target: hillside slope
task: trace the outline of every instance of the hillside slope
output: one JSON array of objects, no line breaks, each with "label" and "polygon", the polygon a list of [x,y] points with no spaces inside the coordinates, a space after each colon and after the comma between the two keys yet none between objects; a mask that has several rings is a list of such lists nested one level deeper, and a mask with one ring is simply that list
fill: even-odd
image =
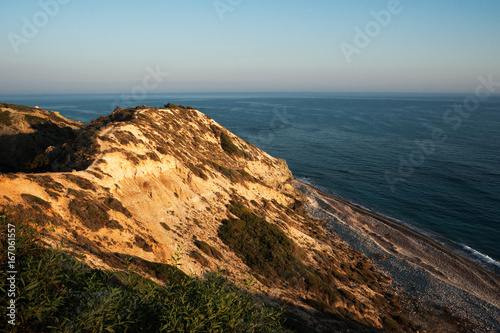
[{"label": "hillside slope", "polygon": [[[133,109],[117,109],[107,117],[101,117],[84,127],[67,119],[58,125],[71,128],[71,133],[65,143],[59,141],[37,158],[46,162],[35,166],[36,173],[16,173],[0,174],[0,204],[14,214],[27,213],[37,222],[50,223],[38,227],[42,232],[44,243],[72,254],[92,267],[105,270],[123,269],[121,258],[132,257],[170,265],[174,258],[182,258],[180,268],[186,273],[201,277],[216,270],[235,283],[256,282],[247,289],[267,303],[287,306],[287,325],[299,331],[372,331],[377,329],[415,331],[423,324],[416,315],[412,322],[407,317],[409,311],[387,277],[375,270],[370,260],[349,247],[337,236],[324,230],[321,222],[309,219],[302,205],[303,194],[292,186],[293,177],[284,160],[276,159],[236,136],[207,116],[195,110],[176,107],[162,109],[139,107]],[[4,107],[3,112],[9,112],[11,117],[19,117],[14,109]],[[31,110],[43,114],[49,111]]]}]

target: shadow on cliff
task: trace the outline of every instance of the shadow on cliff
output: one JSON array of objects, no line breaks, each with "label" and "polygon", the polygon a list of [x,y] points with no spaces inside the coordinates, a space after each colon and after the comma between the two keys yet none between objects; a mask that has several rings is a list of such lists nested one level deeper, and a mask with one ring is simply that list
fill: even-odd
[{"label": "shadow on cliff", "polygon": [[0,136],[0,173],[43,171],[44,163],[47,162],[41,155],[45,152],[47,148],[59,146],[77,137],[78,131],[68,127],[61,127],[55,124],[35,124],[30,127],[36,131],[32,133],[21,133],[9,135],[4,135]]}]

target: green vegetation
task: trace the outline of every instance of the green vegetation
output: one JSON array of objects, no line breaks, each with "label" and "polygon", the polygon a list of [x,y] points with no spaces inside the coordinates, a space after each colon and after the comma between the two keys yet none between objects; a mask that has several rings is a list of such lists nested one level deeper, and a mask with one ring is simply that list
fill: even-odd
[{"label": "green vegetation", "polygon": [[80,219],[86,227],[93,231],[96,231],[106,226],[110,219],[110,217],[107,212],[108,208],[98,201],[94,200],[90,200],[84,201],[77,199],[73,199],[69,204],[69,210],[78,217],[81,218]]},{"label": "green vegetation", "polygon": [[64,175],[68,180],[77,185],[81,188],[87,190],[95,190],[95,187],[92,182],[82,177],[71,174]]},{"label": "green vegetation", "polygon": [[223,225],[219,231],[219,235],[223,242],[233,249],[238,256],[242,257],[248,266],[260,274],[270,278],[276,278],[283,277],[297,266],[299,262],[297,258],[299,253],[298,249],[291,239],[286,236],[283,231],[276,226],[267,222],[264,218],[255,215],[252,211],[241,204],[232,201],[229,207],[230,212],[237,216],[238,219],[225,220]]},{"label": "green vegetation", "polygon": [[209,163],[219,172],[226,177],[230,179],[235,182],[240,182],[240,183],[245,180],[252,181],[256,182],[257,181],[254,177],[249,174],[244,170],[235,170],[227,168],[224,167],[214,162],[206,161]]},{"label": "green vegetation", "polygon": [[119,222],[115,220],[111,220],[106,224],[106,228],[111,229],[124,230],[124,228]]},{"label": "green vegetation", "polygon": [[48,120],[44,118],[36,116],[30,115],[25,115],[25,118],[28,123],[32,125],[43,124],[48,123]]},{"label": "green vegetation", "polygon": [[30,162],[26,164],[25,169],[32,172],[36,172],[45,171],[49,165],[50,164],[50,160],[48,156],[44,154],[39,154]]},{"label": "green vegetation", "polygon": [[221,146],[224,151],[230,155],[233,155],[245,157],[245,158],[250,159],[250,156],[245,152],[239,148],[234,144],[229,136],[224,132],[223,131],[220,135]]},{"label": "green vegetation", "polygon": [[205,267],[209,267],[210,263],[201,253],[197,251],[193,251],[190,255],[191,257],[197,261],[203,266]]},{"label": "green vegetation", "polygon": [[166,223],[162,222],[160,222],[160,224],[166,231],[170,231],[171,229]]},{"label": "green vegetation", "polygon": [[201,228],[202,226],[201,222],[196,218],[193,218],[193,222],[199,227]]},{"label": "green vegetation", "polygon": [[2,111],[4,112],[0,112],[0,124],[2,125],[11,126],[12,124],[12,122],[10,116],[10,112],[8,111]]},{"label": "green vegetation", "polygon": [[[231,248],[252,270],[261,276],[256,276],[263,284],[269,284],[268,281],[285,280],[294,288],[307,291],[311,296],[307,303],[322,312],[334,315],[344,315],[348,313],[344,308],[336,308],[331,305],[342,299],[348,306],[352,305],[361,309],[365,307],[347,290],[337,289],[333,287],[338,280],[333,273],[318,271],[303,263],[301,250],[280,228],[273,224],[268,223],[265,219],[254,214],[252,210],[239,203],[231,201],[228,210],[238,218],[224,221],[219,231],[219,236],[223,242]],[[325,262],[325,267],[333,267],[335,262]]]},{"label": "green vegetation", "polygon": [[164,155],[167,155],[169,153],[168,150],[161,146],[157,146],[156,149],[158,152]]},{"label": "green vegetation", "polygon": [[205,173],[206,170],[202,164],[200,164],[197,166],[196,166],[189,162],[185,165],[193,172],[193,174],[200,178],[205,179],[203,180],[208,180],[208,176]]},{"label": "green vegetation", "polygon": [[112,197],[105,197],[107,198],[102,198],[104,204],[113,210],[116,211],[120,212],[127,217],[131,219],[132,215],[128,209],[124,207],[120,201]]},{"label": "green vegetation", "polygon": [[136,235],[135,238],[135,244],[140,248],[147,252],[152,252],[153,250],[151,246],[145,239],[140,236]]},{"label": "green vegetation", "polygon": [[178,104],[180,105],[178,105],[171,103],[166,103],[168,104],[164,104],[165,109],[166,108],[173,109],[186,109],[186,107],[183,107],[185,106]]},{"label": "green vegetation", "polygon": [[211,246],[207,243],[203,241],[196,240],[195,243],[196,246],[203,252],[209,256],[216,259],[221,260],[223,259],[223,257],[221,253],[218,250]]},{"label": "green vegetation", "polygon": [[21,196],[26,202],[31,204],[35,208],[38,206],[43,207],[41,208],[49,209],[51,208],[51,204],[48,202],[36,196],[29,194],[21,194]]},{"label": "green vegetation", "polygon": [[13,110],[20,111],[32,112],[37,109],[31,107],[19,105],[12,104],[0,103],[0,108],[8,108]]},{"label": "green vegetation", "polygon": [[132,145],[136,146],[143,143],[142,140],[137,139],[134,134],[128,131],[116,131],[114,134],[115,138],[118,140],[121,145],[128,145],[132,144]]},{"label": "green vegetation", "polygon": [[[21,263],[17,267],[16,332],[23,332],[283,332],[281,311],[256,303],[250,296],[219,275],[211,274],[205,282],[188,276],[174,266],[130,258],[122,264],[128,267],[123,271],[106,271],[94,270],[62,252],[41,247],[39,235],[29,216],[19,217],[0,213],[0,226],[2,234],[7,234],[9,224],[16,227],[16,262]],[[159,285],[136,274],[138,268],[163,281],[165,285]],[[6,270],[0,270],[0,287],[3,293],[8,289]],[[12,331],[6,320],[1,320],[0,331]],[[1,255],[0,265],[6,268],[8,257]],[[7,238],[2,236],[2,248],[7,249]]]}]

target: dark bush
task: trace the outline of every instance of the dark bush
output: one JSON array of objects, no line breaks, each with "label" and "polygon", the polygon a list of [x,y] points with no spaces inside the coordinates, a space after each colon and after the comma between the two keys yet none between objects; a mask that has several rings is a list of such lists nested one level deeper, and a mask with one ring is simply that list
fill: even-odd
[{"label": "dark bush", "polygon": [[32,125],[44,124],[48,123],[48,120],[44,118],[36,116],[30,115],[25,115],[25,118],[28,123]]},{"label": "dark bush", "polygon": [[222,132],[220,136],[221,146],[224,151],[230,155],[234,155],[241,156],[242,154],[241,150],[234,144],[229,136],[224,132]]},{"label": "dark bush", "polygon": [[122,230],[124,229],[123,226],[121,226],[119,222],[115,220],[111,220],[106,224],[106,228],[111,229],[115,229]]},{"label": "dark bush", "polygon": [[164,105],[165,108],[174,109],[178,108],[178,106],[172,103],[168,103]]},{"label": "dark bush", "polygon": [[383,319],[383,324],[385,329],[390,332],[401,332],[402,330],[398,323],[391,318],[387,316],[386,315]]},{"label": "dark bush", "polygon": [[137,246],[147,252],[152,252],[153,250],[150,244],[147,243],[145,239],[140,236],[136,235],[135,238],[135,242]]},{"label": "dark bush", "polygon": [[305,303],[316,309],[320,311],[320,312],[327,313],[337,314],[339,312],[334,307],[327,303],[323,302],[324,301],[308,298],[305,301]]},{"label": "dark bush", "polygon": [[48,165],[50,164],[50,160],[48,156],[44,154],[39,154],[30,162],[26,164],[25,169],[33,172],[42,171],[46,170]]},{"label": "dark bush", "polygon": [[195,166],[191,163],[186,163],[187,166],[196,176],[205,180],[209,179],[208,178],[204,172],[205,170],[204,166],[200,164],[199,166]]},{"label": "dark bush", "polygon": [[128,209],[124,207],[120,201],[112,197],[108,197],[102,199],[105,205],[106,205],[110,208],[115,211],[121,212],[124,215],[129,218],[133,216],[132,215]]},{"label": "dark bush", "polygon": [[48,202],[36,196],[29,194],[21,194],[21,197],[27,202],[33,205],[42,207],[46,209],[50,209],[51,208],[51,204]]},{"label": "dark bush", "polygon": [[190,255],[192,258],[199,262],[202,266],[207,267],[209,267],[210,263],[202,254],[197,251],[193,251]]},{"label": "dark bush", "polygon": [[77,185],[81,188],[87,190],[95,190],[95,187],[92,182],[82,177],[71,174],[64,175],[68,180]]},{"label": "dark bush", "polygon": [[276,226],[267,222],[265,219],[254,214],[251,210],[240,204],[233,202],[229,207],[230,211],[240,219],[225,220],[219,232],[219,237],[240,257],[244,260],[247,265],[258,273],[270,278],[277,278],[285,276],[285,273],[295,268],[299,262],[297,258],[298,250],[295,244]]},{"label": "dark bush", "polygon": [[8,111],[2,111],[4,112],[0,112],[0,124],[7,126],[11,126],[12,124],[12,122],[10,116],[10,112]]},{"label": "dark bush", "polygon": [[108,209],[101,203],[95,200],[84,201],[75,199],[70,202],[69,206],[69,210],[78,217],[81,218],[80,219],[86,227],[93,231],[96,231],[106,226],[109,222],[110,218],[107,212]]},{"label": "dark bush", "polygon": [[215,259],[222,260],[223,258],[222,254],[216,249],[207,243],[203,241],[196,240],[195,243],[195,244],[201,251]]}]

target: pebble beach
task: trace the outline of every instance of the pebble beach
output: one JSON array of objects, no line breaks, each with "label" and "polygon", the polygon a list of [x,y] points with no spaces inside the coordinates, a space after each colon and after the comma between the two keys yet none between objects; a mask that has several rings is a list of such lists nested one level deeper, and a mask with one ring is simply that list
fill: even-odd
[{"label": "pebble beach", "polygon": [[307,209],[311,218],[328,222],[327,227],[330,231],[340,236],[347,244],[371,258],[376,266],[393,280],[395,284],[406,294],[418,297],[421,302],[446,307],[455,315],[473,323],[475,332],[500,332],[500,273],[498,267],[486,265],[465,257],[452,245],[418,231],[404,224],[328,194],[308,184],[296,180],[294,185],[307,195],[308,200]]}]

